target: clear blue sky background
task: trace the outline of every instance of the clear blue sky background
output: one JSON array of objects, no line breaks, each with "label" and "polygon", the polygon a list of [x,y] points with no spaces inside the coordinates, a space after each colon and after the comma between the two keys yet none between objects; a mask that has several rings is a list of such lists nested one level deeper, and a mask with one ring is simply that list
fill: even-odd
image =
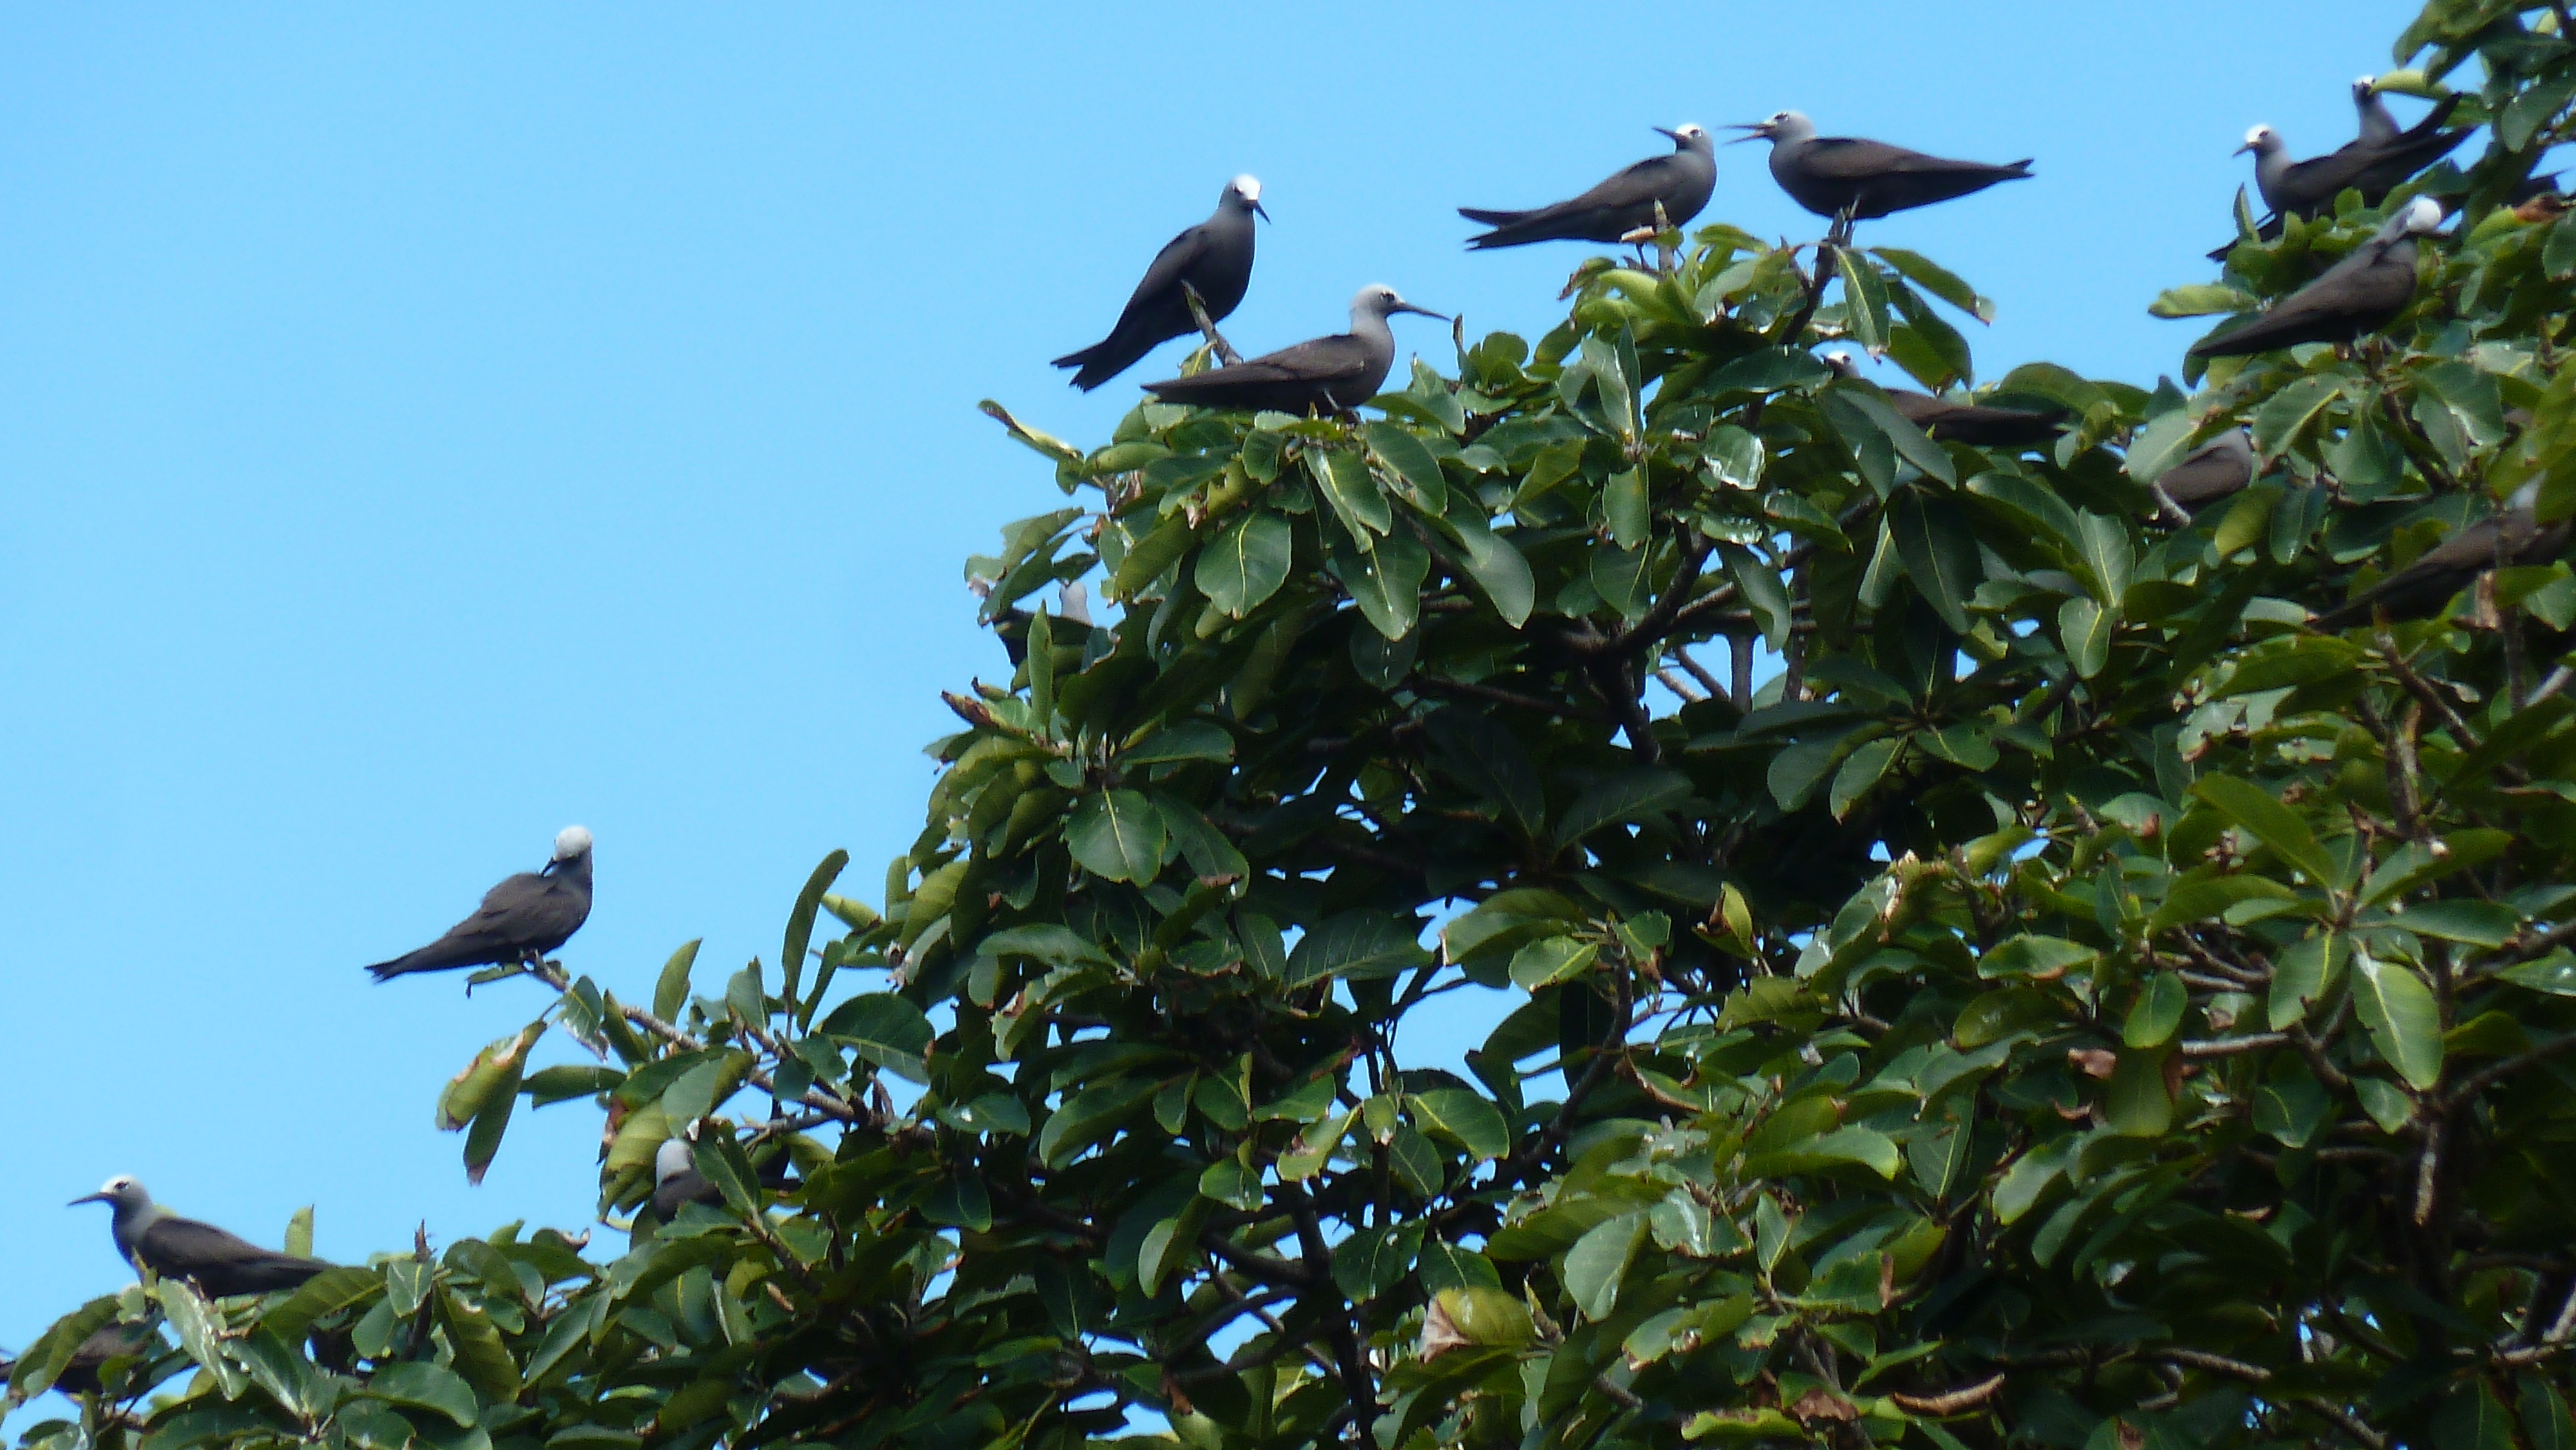
[{"label": "clear blue sky background", "polygon": [[[1102,334],[1151,253],[1245,169],[1268,184],[1258,272],[1228,333],[1249,352],[1340,329],[1350,293],[1375,280],[1484,329],[1545,330],[1576,246],[1465,256],[1453,207],[1552,201],[1663,145],[1648,125],[1745,121],[1794,105],[1825,127],[1988,160],[2034,155],[2039,179],[1864,229],[1947,262],[1998,299],[2000,321],[1974,338],[1988,377],[2033,357],[2149,383],[2197,333],[2143,314],[2160,287],[2210,276],[2250,123],[2274,123],[2304,155],[2350,137],[2349,78],[2382,67],[2410,0],[1933,4],[1830,5],[765,6],[13,7],[0,14],[0,966],[15,1017],[0,1072],[12,1146],[0,1186],[0,1345],[126,1279],[100,1209],[61,1206],[115,1172],[140,1174],[164,1201],[273,1244],[295,1206],[317,1204],[319,1251],[339,1259],[524,1218],[577,1227],[593,1205],[596,1114],[575,1104],[520,1118],[488,1182],[471,1190],[430,1112],[443,1079],[542,1005],[524,982],[465,997],[455,977],[372,986],[357,969],[436,934],[574,820],[598,833],[598,909],[565,961],[636,996],[677,942],[704,935],[708,975],[775,953],[792,892],[825,851],[846,845],[861,895],[918,828],[943,688],[1004,671],[958,573],[1007,520],[1058,505],[1046,468],[973,410],[988,395],[1063,436],[1095,443],[1178,348],[1086,399],[1045,362]],[[1821,230],[1771,187],[1759,145],[1725,150],[1711,218],[1805,239]],[[1446,367],[1443,329],[1399,320],[1399,337]]]}]

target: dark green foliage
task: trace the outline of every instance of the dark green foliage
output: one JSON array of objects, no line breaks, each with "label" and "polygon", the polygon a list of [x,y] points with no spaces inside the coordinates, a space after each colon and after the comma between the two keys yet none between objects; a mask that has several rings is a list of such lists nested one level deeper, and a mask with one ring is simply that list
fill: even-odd
[{"label": "dark green foliage", "polygon": [[[2068,418],[2055,445],[2020,456],[1935,441],[1811,354],[1823,340],[1875,342],[1934,389],[1973,375],[1958,321],[1989,306],[1949,271],[1910,253],[1791,253],[1714,226],[1657,272],[1590,264],[1557,331],[1460,344],[1453,377],[1421,365],[1367,424],[1141,406],[1091,454],[1007,422],[1084,505],[1018,524],[977,568],[996,614],[1098,565],[1125,616],[1112,628],[1036,616],[1011,684],[959,695],[924,830],[873,909],[834,892],[837,856],[797,896],[783,974],[753,965],[696,997],[684,948],[641,1009],[560,977],[552,1017],[600,1060],[519,1077],[519,1035],[478,1057],[441,1108],[486,1163],[513,1095],[605,1105],[604,1207],[635,1209],[662,1139],[703,1117],[696,1162],[725,1206],[688,1205],[621,1256],[515,1231],[331,1273],[265,1304],[208,1305],[168,1284],[72,1316],[23,1360],[23,1391],[101,1324],[158,1306],[204,1374],[144,1413],[149,1450],[273,1441],[469,1449],[783,1443],[1074,1447],[1148,1407],[1189,1447],[1521,1445],[2567,1446],[2576,1167],[2576,709],[2567,694],[2576,584],[2564,563],[2502,570],[2436,618],[2325,635],[2305,623],[2538,477],[2544,520],[2576,512],[2576,379],[2563,373],[2576,221],[2494,208],[2566,125],[2576,60],[2544,8],[2439,0],[2400,46],[2437,80],[2474,56],[2491,77],[2459,115],[2499,115],[2511,150],[2426,180],[2469,203],[2463,235],[2431,244],[2416,307],[2375,342],[2217,362],[2195,396],[2018,368],[1989,396]],[[2168,293],[2161,312],[2225,310],[2289,290],[2380,220],[2350,208],[2236,252],[2227,284]],[[2180,529],[2158,522],[2146,482],[2197,443],[2246,424],[2264,460],[2256,484]],[[1403,1027],[1479,990],[1517,1005],[1458,1075],[1406,1054]],[[29,1432],[42,1450],[137,1433],[96,1417]],[[1759,638],[1788,673],[1738,701]]]}]

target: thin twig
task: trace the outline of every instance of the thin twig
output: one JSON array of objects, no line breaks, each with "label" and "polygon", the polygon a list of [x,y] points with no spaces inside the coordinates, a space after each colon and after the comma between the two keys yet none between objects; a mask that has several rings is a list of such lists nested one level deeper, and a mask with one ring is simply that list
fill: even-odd
[{"label": "thin twig", "polygon": [[1240,366],[1244,359],[1219,332],[1210,317],[1199,294],[1192,284],[1185,280],[1182,284],[1184,296],[1193,320],[1215,353],[1222,367]]}]

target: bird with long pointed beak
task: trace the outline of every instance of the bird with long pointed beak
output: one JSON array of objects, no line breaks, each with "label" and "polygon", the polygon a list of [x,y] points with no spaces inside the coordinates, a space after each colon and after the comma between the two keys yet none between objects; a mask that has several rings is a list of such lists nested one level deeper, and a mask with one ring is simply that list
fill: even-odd
[{"label": "bird with long pointed beak", "polygon": [[192,1281],[206,1295],[217,1298],[294,1288],[331,1266],[323,1262],[259,1247],[214,1225],[178,1216],[154,1203],[144,1185],[134,1177],[121,1175],[107,1181],[98,1191],[70,1201],[73,1205],[100,1201],[112,1205],[112,1233],[119,1252],[139,1270],[147,1269],[164,1278]]},{"label": "bird with long pointed beak", "polygon": [[2029,178],[2030,158],[1999,165],[1941,158],[1869,139],[1818,136],[1811,120],[1801,112],[1785,109],[1760,122],[1730,127],[1747,133],[1736,141],[1770,140],[1769,168],[1777,184],[1797,203],[1816,215],[1834,219],[1836,237],[1847,235],[1850,224],[1971,194],[2001,182]]},{"label": "bird with long pointed beak", "polygon": [[1226,409],[1271,410],[1302,414],[1314,410],[1348,411],[1376,395],[1393,363],[1396,345],[1387,319],[1395,313],[1409,313],[1447,321],[1448,317],[1405,301],[1392,287],[1376,284],[1361,288],[1351,302],[1351,332],[1305,342],[1233,365],[1145,385],[1160,401]]}]

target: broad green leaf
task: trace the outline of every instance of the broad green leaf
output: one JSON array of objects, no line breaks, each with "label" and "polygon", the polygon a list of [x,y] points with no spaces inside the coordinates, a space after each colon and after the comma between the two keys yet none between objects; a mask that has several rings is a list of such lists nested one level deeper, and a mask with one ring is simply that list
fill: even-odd
[{"label": "broad green leaf", "polygon": [[1591,785],[1567,807],[1558,820],[1555,835],[1560,844],[1571,845],[1596,832],[1614,825],[1645,820],[1681,805],[1691,796],[1691,781],[1679,772],[1661,767],[1642,767],[1618,772]]},{"label": "broad green leaf", "polygon": [[1143,882],[1151,880],[1159,870],[1166,838],[1161,817],[1146,798],[1135,791],[1115,790],[1087,796],[1076,806],[1063,837],[1075,861],[1094,874],[1113,881]]},{"label": "broad green leaf", "polygon": [[1612,539],[1622,551],[1637,551],[1650,539],[1651,519],[1643,469],[1632,468],[1611,476],[1602,494],[1604,514]]},{"label": "broad green leaf", "polygon": [[2337,870],[2305,822],[2295,811],[2261,788],[2231,776],[2212,773],[2194,783],[2191,791],[2240,825],[2306,875],[2310,883],[2330,887],[2337,879]]},{"label": "broad green leaf", "polygon": [[1887,350],[1890,327],[1890,304],[1884,280],[1863,254],[1849,248],[1834,248],[1835,269],[1842,281],[1846,326],[1852,339],[1876,357]]},{"label": "broad green leaf", "polygon": [[2438,1003],[2421,977],[2403,963],[2384,962],[2367,953],[2356,953],[2352,960],[2353,1002],[2374,1046],[2408,1083],[2420,1091],[2433,1089],[2441,1079],[2443,1044]]},{"label": "broad green leaf", "polygon": [[462,1428],[474,1426],[481,1411],[471,1386],[453,1371],[434,1363],[409,1359],[380,1370],[366,1381],[360,1393],[372,1398],[441,1415]]},{"label": "broad green leaf", "polygon": [[2561,950],[2541,959],[2516,965],[2497,973],[2498,978],[2529,990],[2555,996],[2576,997],[2576,958]]},{"label": "broad green leaf", "polygon": [[2123,1044],[2132,1049],[2149,1049],[2159,1047],[2171,1041],[2179,1029],[2188,1001],[2188,991],[2180,976],[2173,972],[2160,971],[2149,974],[2144,980],[2123,1026]]},{"label": "broad green leaf", "polygon": [[1478,525],[1460,526],[1459,541],[1467,569],[1505,623],[1517,628],[1526,622],[1535,604],[1535,585],[1529,564],[1513,542]]},{"label": "broad green leaf", "polygon": [[1373,628],[1386,640],[1400,640],[1412,631],[1419,612],[1421,587],[1429,571],[1430,553],[1407,529],[1396,529],[1367,553],[1358,553],[1337,542],[1331,551],[1331,567]]},{"label": "broad green leaf", "polygon": [[1618,612],[1623,619],[1632,622],[1642,618],[1653,603],[1653,570],[1655,551],[1644,548],[1630,550],[1599,548],[1590,553],[1589,578],[1602,601]]},{"label": "broad green leaf", "polygon": [[676,1022],[685,1006],[690,992],[690,976],[702,939],[692,939],[673,952],[658,977],[653,1002],[654,1015],[666,1022]]},{"label": "broad green leaf", "polygon": [[2157,1051],[2122,1051],[2104,1092],[2105,1124],[2111,1132],[2127,1137],[2158,1138],[2171,1128],[2174,1107],[2165,1080],[2165,1054]]},{"label": "broad green leaf", "polygon": [[1891,499],[1888,519],[1899,555],[1921,596],[1954,632],[1964,634],[1970,628],[1967,605],[1982,577],[1973,536],[1951,500],[1926,497],[1919,489],[1906,489]]},{"label": "broad green leaf", "polygon": [[1647,1230],[1647,1215],[1642,1212],[1628,1212],[1594,1226],[1566,1252],[1563,1274],[1566,1291],[1586,1319],[1599,1320],[1608,1317],[1616,1307],[1621,1281]]},{"label": "broad green leaf", "polygon": [[781,957],[783,980],[781,995],[792,1003],[797,1000],[814,924],[823,898],[848,863],[849,852],[836,848],[817,864],[796,899],[784,934]]},{"label": "broad green leaf", "polygon": [[1845,819],[1855,804],[1874,787],[1887,772],[1903,742],[1900,737],[1880,737],[1860,745],[1845,758],[1836,773],[1828,793],[1828,810],[1836,820]]},{"label": "broad green leaf", "polygon": [[1353,1302],[1364,1302],[1379,1297],[1395,1287],[1412,1268],[1423,1232],[1418,1223],[1357,1230],[1332,1250],[1332,1273],[1335,1285]]},{"label": "broad green leaf", "polygon": [[1285,518],[1266,512],[1253,512],[1201,549],[1193,569],[1193,581],[1216,609],[1237,620],[1270,598],[1287,579],[1293,556],[1293,529]]},{"label": "broad green leaf", "polygon": [[816,1031],[856,1050],[863,1059],[915,1082],[928,1082],[926,1060],[934,1035],[930,1022],[917,1007],[897,993],[862,994],[838,1005]]},{"label": "broad green leaf", "polygon": [[1365,551],[1374,536],[1387,534],[1394,526],[1394,517],[1387,499],[1383,495],[1362,456],[1345,450],[1310,450],[1306,455],[1309,471],[1343,526]]},{"label": "broad green leaf", "polygon": [[1513,982],[1524,990],[1534,992],[1541,988],[1578,977],[1590,969],[1598,957],[1599,944],[1558,935],[1531,942],[1516,953],[1510,965],[1510,975]]},{"label": "broad green leaf", "polygon": [[2117,616],[2090,597],[2072,596],[2063,601],[2058,612],[2059,634],[2069,661],[2079,678],[2090,679],[2100,674],[2108,661],[2109,649],[2116,631]]},{"label": "broad green leaf", "polygon": [[1992,324],[1995,314],[1994,302],[1975,291],[1963,280],[1923,255],[1909,250],[1886,247],[1869,248],[1872,255],[1885,262],[1909,282],[1983,323]]},{"label": "broad green leaf", "polygon": [[1469,1089],[1440,1087],[1405,1095],[1406,1114],[1426,1133],[1448,1140],[1467,1151],[1473,1160],[1480,1162],[1501,1157],[1511,1149],[1511,1132],[1501,1112],[1490,1101]]},{"label": "broad green leaf", "polygon": [[2054,977],[2091,962],[2097,954],[2094,949],[2066,939],[2036,934],[2025,934],[2010,939],[1983,955],[1978,964],[1979,975],[1985,977]]},{"label": "broad green leaf", "polygon": [[2342,972],[2353,940],[2339,932],[2312,932],[2279,952],[2272,963],[2272,989],[2266,1011],[2275,1034],[2308,1015],[2308,1008],[2321,1001]]},{"label": "broad green leaf", "polygon": [[1370,450],[1409,490],[1411,502],[1427,513],[1437,515],[1444,511],[1447,490],[1438,461],[1418,437],[1388,422],[1370,422],[1363,428]]},{"label": "broad green leaf", "polygon": [[1151,764],[1190,761],[1225,761],[1234,758],[1234,738],[1223,726],[1204,720],[1183,720],[1158,731],[1119,753],[1120,764],[1129,767]]}]

